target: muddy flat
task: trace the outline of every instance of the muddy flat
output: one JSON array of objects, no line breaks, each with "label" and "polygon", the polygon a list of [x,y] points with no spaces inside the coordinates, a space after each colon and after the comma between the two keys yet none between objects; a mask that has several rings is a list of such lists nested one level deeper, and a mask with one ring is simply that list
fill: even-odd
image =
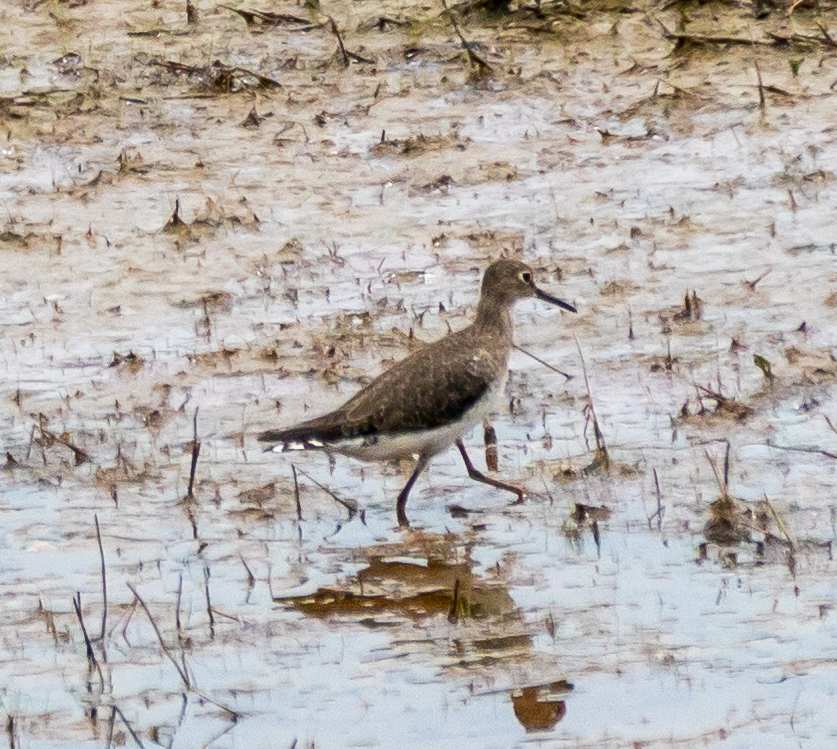
[{"label": "muddy flat", "polygon": [[[0,462],[0,714],[12,747],[638,747],[827,747],[837,735],[837,587],[832,549],[837,533],[837,273],[835,269],[837,14],[832,3],[630,2],[359,2],[258,5],[100,0],[16,0],[0,7]],[[472,320],[483,270],[499,257],[522,258],[536,269],[538,285],[579,308],[573,316],[533,300],[517,304],[510,382],[490,419],[497,445],[477,429],[465,443],[481,471],[496,456],[498,478],[526,487],[526,503],[469,480],[455,449],[436,457],[411,492],[409,529],[398,528],[393,505],[412,465],[372,465],[322,454],[263,453],[256,434],[333,410],[394,361]]]}]

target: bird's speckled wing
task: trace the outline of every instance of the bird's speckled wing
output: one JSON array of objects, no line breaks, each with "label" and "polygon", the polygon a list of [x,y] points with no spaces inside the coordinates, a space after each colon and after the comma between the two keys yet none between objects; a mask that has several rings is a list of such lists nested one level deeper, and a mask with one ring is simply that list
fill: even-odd
[{"label": "bird's speckled wing", "polygon": [[[504,374],[506,366],[505,351],[498,351],[495,347],[481,346],[472,326],[464,330],[423,347],[389,369],[334,412],[283,430],[274,430],[260,434],[258,439],[265,442],[318,441],[325,443],[378,434],[400,434],[441,427],[453,423],[481,399]],[[472,339],[470,346],[462,344],[463,339]]]}]

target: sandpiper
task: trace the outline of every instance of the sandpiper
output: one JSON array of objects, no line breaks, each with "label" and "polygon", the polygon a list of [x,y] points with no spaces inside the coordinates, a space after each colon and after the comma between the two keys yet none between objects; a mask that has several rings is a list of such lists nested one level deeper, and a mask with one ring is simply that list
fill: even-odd
[{"label": "sandpiper", "polygon": [[495,397],[504,391],[508,375],[507,358],[513,345],[511,309],[516,300],[534,297],[575,313],[575,307],[544,292],[535,285],[532,268],[516,260],[498,260],[485,271],[474,323],[414,352],[382,374],[335,411],[284,429],[266,431],[258,435],[258,441],[274,443],[268,450],[317,449],[339,453],[363,460],[383,461],[410,458],[417,460],[416,467],[396,499],[398,525],[409,525],[405,509],[409,493],[419,475],[434,455],[456,444],[471,479],[514,493],[520,502],[526,495],[521,488],[485,476],[474,467],[461,440],[488,415]]}]

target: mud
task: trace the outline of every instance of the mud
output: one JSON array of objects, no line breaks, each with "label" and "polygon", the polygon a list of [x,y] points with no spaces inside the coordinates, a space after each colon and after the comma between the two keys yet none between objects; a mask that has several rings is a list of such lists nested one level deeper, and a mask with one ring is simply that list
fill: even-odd
[{"label": "mud", "polygon": [[[837,734],[834,542],[837,532],[834,175],[837,20],[832,4],[477,3],[468,7],[392,2],[228,7],[223,5],[36,0],[0,8],[0,196],[0,448],[6,454],[0,501],[0,700],[10,746],[583,747],[823,747]],[[505,254],[533,264],[541,285],[578,306],[577,317],[527,301],[515,313],[517,343],[555,369],[514,351],[507,397],[492,417],[500,477],[527,487],[524,505],[468,480],[455,450],[435,458],[410,495],[410,531],[396,528],[393,504],[410,466],[369,466],[348,459],[262,454],[255,433],[327,411],[414,347],[468,324],[484,267]],[[481,431],[467,443],[483,466]]]}]

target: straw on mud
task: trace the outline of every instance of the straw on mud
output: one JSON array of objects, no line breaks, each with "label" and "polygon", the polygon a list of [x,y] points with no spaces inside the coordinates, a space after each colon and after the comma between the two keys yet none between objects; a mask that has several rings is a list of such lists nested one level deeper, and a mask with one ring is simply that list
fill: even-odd
[{"label": "straw on mud", "polygon": [[187,689],[191,688],[190,679],[188,673],[177,661],[166,644],[152,615],[148,607],[131,583],[125,583],[131,591],[145,612],[149,621],[151,624],[163,652],[175,667],[184,685]]},{"label": "straw on mud", "polygon": [[96,530],[97,541],[100,555],[103,605],[100,640],[101,638],[104,659],[107,660],[106,656],[105,641],[108,602],[107,597],[106,567],[98,517],[95,513],[94,518]]}]

